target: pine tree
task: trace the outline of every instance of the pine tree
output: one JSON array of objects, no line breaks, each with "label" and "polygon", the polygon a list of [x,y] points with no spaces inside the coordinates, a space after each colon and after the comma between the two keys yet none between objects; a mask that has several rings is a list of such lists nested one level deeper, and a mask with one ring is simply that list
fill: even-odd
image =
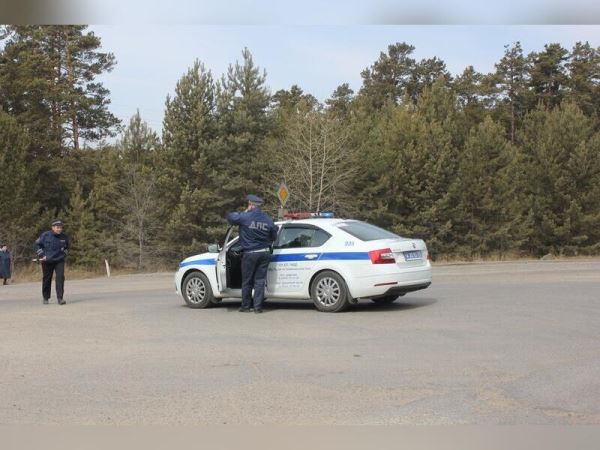
[{"label": "pine tree", "polygon": [[461,75],[457,76],[451,85],[465,114],[469,128],[482,122],[484,117],[487,113],[487,107],[489,107],[489,102],[490,90],[488,86],[489,82],[483,74],[476,72],[473,66],[468,66]]},{"label": "pine tree", "polygon": [[96,227],[96,221],[89,203],[88,199],[84,198],[81,186],[77,183],[73,192],[71,195],[70,204],[66,212],[66,232],[69,236],[70,242],[69,260],[76,265],[87,268],[100,268],[104,259],[98,244],[99,240],[99,231]]},{"label": "pine tree", "polygon": [[505,46],[504,56],[496,65],[496,71],[492,79],[497,88],[496,111],[496,116],[502,123],[506,123],[509,138],[512,144],[515,144],[516,132],[522,122],[524,115],[531,106],[532,102],[532,97],[529,92],[530,74],[530,65],[528,60],[524,55],[520,42],[516,42],[511,46]]},{"label": "pine tree", "polygon": [[414,51],[415,47],[404,43],[397,43],[388,46],[387,53],[381,52],[377,61],[370,67],[362,71],[363,84],[360,91],[360,95],[368,101],[369,106],[373,109],[379,109],[385,105],[388,100],[397,103],[407,92],[408,86],[413,80],[413,75],[416,65],[416,61],[411,56]]},{"label": "pine tree", "polygon": [[515,150],[505,138],[503,128],[488,117],[481,124],[471,131],[461,154],[458,169],[450,190],[449,200],[451,205],[454,235],[458,245],[458,251],[470,257],[483,256],[496,252],[501,255],[520,247],[521,227],[522,221],[518,195],[519,166]]},{"label": "pine tree", "polygon": [[157,175],[157,196],[163,200],[165,207],[159,217],[165,226],[162,253],[171,259],[180,258],[189,249],[190,243],[196,241],[206,243],[215,241],[217,224],[223,223],[222,211],[217,211],[213,204],[218,198],[214,186],[214,178],[216,174],[207,163],[212,148],[217,135],[217,126],[215,114],[215,85],[211,74],[198,60],[193,65],[182,78],[178,81],[173,98],[167,97],[163,131],[162,169]]},{"label": "pine tree", "polygon": [[215,212],[223,217],[230,211],[239,207],[244,201],[245,194],[257,192],[264,196],[263,191],[275,191],[270,186],[275,182],[269,178],[272,169],[266,156],[266,139],[271,127],[271,121],[268,112],[270,101],[270,95],[266,86],[266,73],[255,65],[250,51],[246,48],[242,52],[243,61],[229,66],[227,75],[221,78],[217,104],[218,136],[211,149],[209,162],[214,169],[214,180],[216,184]]},{"label": "pine tree", "polygon": [[17,124],[16,120],[8,115],[0,107],[0,174],[2,174],[2,183],[0,183],[0,195],[2,207],[0,209],[0,240],[8,245],[14,257],[19,262],[31,255],[31,246],[37,232],[46,217],[39,217],[40,204],[35,197],[38,186],[37,167],[27,161],[27,152],[29,145],[29,138],[23,129]]},{"label": "pine tree", "polygon": [[456,97],[441,79],[430,88],[426,89],[415,108],[411,104],[397,105],[390,102],[381,110],[381,114],[360,152],[359,167],[363,168],[357,177],[355,187],[359,204],[369,205],[369,209],[360,211],[358,216],[401,234],[426,239],[434,254],[453,251],[452,222],[447,197],[457,169],[458,149],[462,146],[464,117],[457,107]]},{"label": "pine tree", "polygon": [[410,56],[416,48],[403,42],[389,45],[386,53],[381,52],[377,61],[361,73],[364,82],[359,93],[366,99],[370,109],[380,109],[389,101],[399,103],[404,98],[416,103],[424,89],[431,86],[440,78],[447,82],[451,79],[443,61],[436,57],[422,60],[418,62]]},{"label": "pine tree", "polygon": [[524,191],[527,199],[527,205],[532,226],[526,248],[537,254],[550,251],[559,253],[572,252],[579,246],[589,247],[597,244],[599,209],[598,185],[600,172],[598,136],[594,134],[592,121],[575,104],[567,103],[549,112],[541,107],[527,115],[521,137],[526,171]]},{"label": "pine tree", "polygon": [[119,152],[122,156],[124,161],[130,164],[148,166],[153,166],[156,162],[156,158],[160,150],[160,141],[157,135],[141,117],[139,110],[132,116],[127,127],[124,131],[118,145]]},{"label": "pine tree", "polygon": [[31,125],[34,131],[32,136],[35,156],[56,156],[70,148],[77,149],[81,147],[81,140],[96,141],[109,136],[114,136],[114,130],[120,121],[108,111],[109,91],[95,78],[104,73],[112,70],[115,60],[113,54],[100,52],[101,40],[92,32],[86,32],[87,26],[72,25],[68,26],[8,26],[5,38],[5,46],[0,67],[0,81],[3,86],[2,100],[6,110],[15,115],[20,123]]},{"label": "pine tree", "polygon": [[123,244],[121,236],[126,213],[129,208],[123,208],[119,193],[122,191],[122,181],[125,176],[125,170],[120,152],[115,146],[106,146],[95,151],[98,155],[98,162],[97,169],[92,178],[93,182],[93,188],[90,193],[89,202],[98,226],[99,252],[104,259],[108,259],[113,266],[127,266],[130,262],[122,252]]},{"label": "pine tree", "polygon": [[577,104],[588,116],[594,116],[598,117],[600,114],[600,48],[595,49],[587,42],[583,43],[577,42],[572,51],[566,64],[568,71],[568,92],[565,97]]},{"label": "pine tree", "polygon": [[163,126],[163,142],[168,165],[172,170],[176,180],[182,185],[184,181],[193,180],[199,175],[193,171],[193,163],[208,152],[210,146],[216,135],[215,104],[215,88],[212,75],[200,61],[196,60],[192,66],[181,78],[177,83],[174,97],[167,96]]},{"label": "pine tree", "polygon": [[538,101],[542,103],[546,108],[553,108],[559,105],[563,98],[568,79],[566,73],[565,63],[568,57],[568,51],[558,43],[544,45],[544,51],[538,53],[534,52],[528,56],[531,65],[530,74],[531,78],[529,83]]},{"label": "pine tree", "polygon": [[306,105],[310,106],[311,109],[318,109],[320,103],[313,95],[304,93],[304,92],[298,85],[292,85],[289,90],[278,90],[272,97],[271,111],[272,110],[280,114],[287,114],[296,112],[296,107],[301,101]]},{"label": "pine tree", "polygon": [[341,120],[346,121],[350,119],[352,102],[354,93],[354,91],[350,88],[348,83],[344,83],[335,89],[330,98],[325,101],[329,114]]},{"label": "pine tree", "polygon": [[119,120],[108,110],[109,92],[97,78],[114,67],[114,55],[100,51],[100,39],[91,32],[86,32],[86,26],[7,26],[2,34],[4,47],[0,55],[0,105],[26,129],[30,137],[28,157],[39,169],[39,178],[44,187],[37,194],[48,214],[55,215],[64,211],[69,202],[70,192],[74,189],[76,180],[84,181],[79,171],[87,164],[86,154],[81,152],[84,142],[97,142],[106,137],[114,136]]},{"label": "pine tree", "polygon": [[162,171],[160,156],[160,143],[157,136],[142,119],[138,111],[131,119],[121,138],[115,147],[100,150],[101,159],[94,177],[94,190],[91,194],[91,204],[102,230],[101,249],[113,264],[134,267],[139,271],[146,266],[151,256],[155,256],[161,251],[154,241],[159,230],[160,214],[167,206],[160,197],[157,187],[157,172]]}]

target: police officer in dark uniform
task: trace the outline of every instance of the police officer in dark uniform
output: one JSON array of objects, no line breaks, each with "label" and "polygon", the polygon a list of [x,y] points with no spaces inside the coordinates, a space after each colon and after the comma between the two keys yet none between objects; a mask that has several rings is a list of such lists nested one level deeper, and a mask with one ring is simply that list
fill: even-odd
[{"label": "police officer in dark uniform", "polygon": [[[253,305],[255,313],[262,313],[262,308],[267,271],[271,255],[271,245],[277,236],[278,228],[273,221],[260,207],[264,201],[255,195],[247,195],[248,206],[244,212],[232,212],[227,215],[228,222],[233,225],[239,225],[239,241],[242,248],[242,304],[239,312],[248,312]],[[254,297],[252,300],[252,291],[254,287]]]},{"label": "police officer in dark uniform", "polygon": [[8,285],[7,280],[11,278],[11,274],[12,258],[7,246],[3,244],[0,244],[0,279],[3,285]]},{"label": "police officer in dark uniform", "polygon": [[57,219],[52,222],[52,229],[43,233],[35,242],[34,246],[42,266],[43,277],[42,290],[44,304],[48,304],[49,299],[51,295],[51,285],[54,272],[56,273],[56,291],[58,304],[63,305],[66,303],[63,298],[64,290],[64,271],[65,259],[68,253],[69,247],[69,239],[63,232],[64,225],[62,221]]}]

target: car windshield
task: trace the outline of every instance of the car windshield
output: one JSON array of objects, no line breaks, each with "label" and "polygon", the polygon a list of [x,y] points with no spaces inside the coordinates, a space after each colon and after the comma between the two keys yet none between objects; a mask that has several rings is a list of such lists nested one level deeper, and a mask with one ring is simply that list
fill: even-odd
[{"label": "car windshield", "polygon": [[401,239],[401,236],[395,234],[371,224],[359,221],[345,221],[337,224],[337,227],[351,235],[363,241],[369,241],[383,239]]}]

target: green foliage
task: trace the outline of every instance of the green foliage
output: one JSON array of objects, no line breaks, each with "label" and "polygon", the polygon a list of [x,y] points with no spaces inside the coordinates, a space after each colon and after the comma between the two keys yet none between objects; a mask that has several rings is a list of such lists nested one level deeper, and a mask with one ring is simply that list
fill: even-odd
[{"label": "green foliage", "polygon": [[25,132],[12,117],[0,109],[0,172],[2,181],[0,185],[0,197],[1,201],[0,214],[0,241],[8,245],[15,258],[26,258],[31,255],[32,236],[36,233],[40,225],[39,210],[40,206],[35,197],[35,193],[38,187],[38,183],[36,166],[27,162],[27,152],[29,145],[29,138]]},{"label": "green foliage", "polygon": [[416,48],[403,42],[388,46],[387,53],[381,52],[379,58],[373,65],[362,72],[363,84],[360,93],[368,102],[371,108],[378,109],[382,107],[389,101],[399,103],[404,97],[415,104],[425,88],[430,86],[439,78],[448,79],[449,75],[445,67],[445,63],[436,57],[418,62],[410,56]]},{"label": "green foliage", "polygon": [[96,223],[93,212],[89,204],[89,200],[83,197],[81,186],[77,183],[74,191],[71,196],[69,208],[67,209],[65,220],[71,244],[69,255],[69,260],[77,265],[94,269],[100,267],[103,263],[102,255],[99,250],[99,230]]},{"label": "green foliage", "polygon": [[597,118],[600,113],[600,48],[592,48],[588,42],[583,43],[578,42],[573,49],[566,66],[569,71],[569,77],[567,84],[569,89],[566,95],[568,99],[576,103],[582,110],[588,116],[596,115]]},{"label": "green foliage", "polygon": [[503,128],[488,117],[470,132],[460,159],[458,169],[449,191],[450,212],[453,218],[453,238],[457,252],[470,257],[487,255],[495,253],[502,255],[508,251],[519,247],[523,220],[521,216],[518,186],[521,177],[518,156],[515,150],[505,138]]},{"label": "green foliage", "polygon": [[557,106],[561,103],[568,79],[565,66],[569,52],[558,44],[546,44],[543,52],[533,53],[529,56],[531,62],[530,77],[530,85],[539,102],[549,109]]},{"label": "green foliage", "polygon": [[539,108],[527,116],[520,137],[524,159],[525,176],[523,188],[527,198],[526,202],[533,225],[528,236],[527,246],[530,251],[540,253],[549,251],[562,252],[571,252],[578,247],[592,247],[598,243],[599,208],[598,185],[600,181],[600,163],[598,143],[598,134],[594,132],[593,123],[575,104],[567,103],[551,111]]}]

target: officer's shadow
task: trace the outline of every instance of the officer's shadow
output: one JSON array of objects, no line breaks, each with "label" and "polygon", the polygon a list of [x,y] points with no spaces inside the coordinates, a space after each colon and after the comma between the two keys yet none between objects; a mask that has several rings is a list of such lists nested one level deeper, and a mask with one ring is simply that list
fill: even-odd
[{"label": "officer's shadow", "polygon": [[[439,300],[432,298],[400,298],[394,302],[389,304],[380,304],[367,300],[360,300],[357,304],[351,305],[343,312],[347,313],[370,312],[381,312],[402,311],[420,308],[434,305]],[[280,310],[303,310],[319,312],[312,301],[308,300],[287,300],[269,299],[264,302],[263,309],[264,313]],[[224,299],[223,301],[213,307],[216,308],[223,308],[229,312],[237,312],[241,304],[239,300],[233,299]]]}]

